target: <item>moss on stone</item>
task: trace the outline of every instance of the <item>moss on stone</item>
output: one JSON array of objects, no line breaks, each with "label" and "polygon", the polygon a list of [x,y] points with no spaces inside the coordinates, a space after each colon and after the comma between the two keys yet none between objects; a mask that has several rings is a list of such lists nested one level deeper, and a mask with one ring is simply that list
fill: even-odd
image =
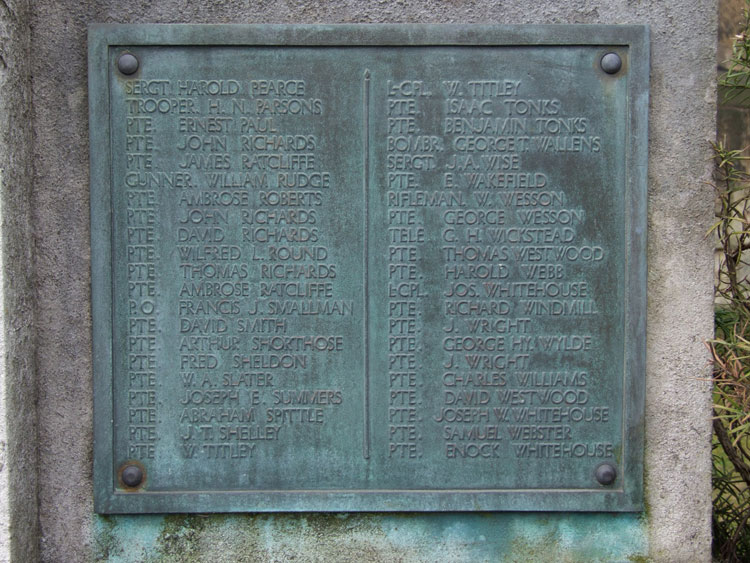
[{"label": "moss on stone", "polygon": [[200,538],[206,526],[206,521],[211,516],[199,515],[185,515],[179,514],[166,516],[160,533],[157,542],[158,561],[188,563],[201,560]]},{"label": "moss on stone", "polygon": [[112,556],[123,553],[123,549],[119,539],[114,531],[116,523],[111,516],[104,515],[97,517],[98,523],[100,528],[95,535],[95,544],[94,561],[109,561]]}]

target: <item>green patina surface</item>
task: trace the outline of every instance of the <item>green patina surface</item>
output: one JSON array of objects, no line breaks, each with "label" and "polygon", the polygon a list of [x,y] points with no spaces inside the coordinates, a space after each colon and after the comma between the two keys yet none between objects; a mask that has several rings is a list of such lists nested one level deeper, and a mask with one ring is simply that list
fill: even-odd
[{"label": "green patina surface", "polygon": [[439,561],[563,562],[598,561],[605,562],[648,561],[646,522],[635,514],[497,514],[489,513],[451,514],[411,514],[371,515],[366,514],[242,515],[97,516],[95,524],[96,559],[117,563],[136,562],[198,562],[341,561],[383,562],[388,561],[416,562]]},{"label": "green patina surface", "polygon": [[[95,498],[99,512],[166,512],[482,510],[637,511],[641,509],[645,333],[646,112],[648,97],[648,32],[643,26],[96,26],[90,36],[92,259],[95,387]],[[164,534],[165,546],[198,542],[206,532]],[[611,481],[594,478],[602,462],[618,471]],[[609,73],[601,62],[605,53],[622,63]],[[123,56],[139,63],[130,69],[120,65]]]}]

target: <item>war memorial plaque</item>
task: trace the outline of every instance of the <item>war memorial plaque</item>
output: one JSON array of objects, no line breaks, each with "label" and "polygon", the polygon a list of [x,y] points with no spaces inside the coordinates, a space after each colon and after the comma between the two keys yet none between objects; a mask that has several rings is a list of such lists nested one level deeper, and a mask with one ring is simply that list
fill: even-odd
[{"label": "war memorial plaque", "polygon": [[100,26],[91,27],[89,38],[96,510],[103,513],[250,511],[459,511],[492,510],[628,511],[641,510],[645,343],[648,32],[641,26]]}]

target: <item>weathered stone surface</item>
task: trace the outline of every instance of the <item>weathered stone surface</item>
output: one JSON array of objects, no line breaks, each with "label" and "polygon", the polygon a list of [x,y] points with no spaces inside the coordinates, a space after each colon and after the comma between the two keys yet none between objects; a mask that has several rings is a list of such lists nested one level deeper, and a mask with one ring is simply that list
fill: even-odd
[{"label": "weathered stone surface", "polygon": [[[708,561],[710,557],[710,390],[704,341],[713,333],[711,242],[704,237],[712,218],[709,140],[714,136],[716,2],[707,0],[685,2],[572,0],[531,5],[527,2],[400,2],[310,1],[273,3],[123,2],[107,4],[41,0],[33,4],[31,39],[33,43],[34,161],[33,220],[35,224],[38,346],[40,465],[40,511],[42,559],[49,561],[86,561],[98,556],[118,560],[199,560],[338,559],[389,560],[400,556],[407,560],[454,559],[620,560],[649,556],[658,561]],[[649,290],[646,425],[646,511],[642,517],[624,516],[607,519],[606,536],[586,535],[602,522],[599,516],[480,515],[468,520],[460,515],[430,516],[284,517],[92,517],[92,449],[88,213],[88,147],[86,81],[86,24],[96,22],[155,22],[223,23],[415,22],[424,23],[629,23],[650,25],[652,39],[649,182]],[[582,557],[579,547],[592,546]]]},{"label": "weathered stone surface", "polygon": [[0,560],[30,561],[38,558],[37,482],[36,477],[37,448],[35,396],[36,388],[33,364],[34,349],[32,251],[30,220],[30,203],[32,179],[32,129],[29,25],[30,11],[29,2],[9,0],[0,5],[0,129],[0,282],[2,305],[0,312]]}]

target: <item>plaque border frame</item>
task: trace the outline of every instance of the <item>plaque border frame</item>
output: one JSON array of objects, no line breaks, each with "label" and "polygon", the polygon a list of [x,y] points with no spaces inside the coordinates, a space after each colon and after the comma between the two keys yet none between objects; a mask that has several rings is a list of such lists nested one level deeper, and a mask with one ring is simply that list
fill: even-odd
[{"label": "plaque border frame", "polygon": [[[564,511],[639,512],[643,510],[644,417],[646,365],[648,120],[650,56],[649,26],[642,25],[327,24],[321,25],[168,24],[91,24],[88,35],[90,167],[92,341],[94,420],[94,511],[106,514],[225,512],[339,512]],[[215,46],[343,47],[350,46],[416,47],[435,46],[584,46],[625,47],[629,49],[627,117],[628,132],[625,147],[625,244],[626,248],[624,321],[623,454],[617,468],[622,474],[622,486],[616,489],[593,486],[589,489],[325,490],[194,491],[160,492],[117,490],[113,481],[113,352],[112,236],[110,126],[108,51],[114,46]]]}]

